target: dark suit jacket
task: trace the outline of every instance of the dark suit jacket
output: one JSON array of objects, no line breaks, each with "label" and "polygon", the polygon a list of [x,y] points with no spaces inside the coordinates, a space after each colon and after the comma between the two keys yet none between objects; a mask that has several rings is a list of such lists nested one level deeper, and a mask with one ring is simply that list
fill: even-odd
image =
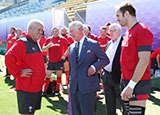
[{"label": "dark suit jacket", "polygon": [[[121,38],[118,46],[113,60],[112,69],[112,78],[115,83],[120,83],[121,75],[121,71],[120,60],[121,50],[121,46],[123,38],[122,36]],[[112,42],[108,42],[106,47],[106,51],[107,50],[109,46],[111,43]]]},{"label": "dark suit jacket", "polygon": [[95,66],[96,72],[100,69],[102,68],[109,63],[109,60],[107,56],[100,46],[98,42],[87,38],[84,39],[86,40],[84,40],[78,63],[76,63],[76,59],[75,54],[76,56],[75,49],[75,43],[72,44],[69,49],[69,76],[70,92],[74,94],[77,90],[78,87],[78,91],[83,94],[96,92],[96,91],[100,89],[99,82],[98,74],[97,73],[89,77],[88,74],[88,70],[91,65]]}]

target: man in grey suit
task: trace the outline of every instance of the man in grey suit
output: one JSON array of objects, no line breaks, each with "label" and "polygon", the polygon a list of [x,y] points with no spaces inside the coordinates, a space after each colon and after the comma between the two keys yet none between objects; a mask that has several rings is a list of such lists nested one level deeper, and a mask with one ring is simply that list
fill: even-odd
[{"label": "man in grey suit", "polygon": [[112,23],[109,28],[109,31],[111,39],[106,46],[106,53],[109,58],[110,62],[107,66],[104,67],[102,75],[104,88],[105,94],[106,105],[107,115],[116,115],[116,99],[117,97],[119,101],[123,108],[123,115],[125,115],[125,111],[124,113],[125,108],[120,96],[120,87],[121,71],[120,62],[121,46],[123,38],[121,35],[122,28],[121,27],[118,23]]},{"label": "man in grey suit", "polygon": [[109,63],[109,60],[107,56],[98,43],[98,42],[87,38],[84,34],[83,29],[83,24],[78,21],[74,21],[69,24],[69,28],[70,34],[73,38],[75,41],[69,48],[69,80],[71,100],[72,114],[75,115],[95,115],[96,113],[96,91],[100,89],[99,82],[98,73],[97,75],[98,70],[102,68]]}]

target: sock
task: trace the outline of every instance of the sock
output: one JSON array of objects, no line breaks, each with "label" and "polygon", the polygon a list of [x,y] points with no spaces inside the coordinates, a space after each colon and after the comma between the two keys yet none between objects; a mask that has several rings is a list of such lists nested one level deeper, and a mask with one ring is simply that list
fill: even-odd
[{"label": "sock", "polygon": [[126,112],[129,113],[129,101],[123,101],[124,105],[126,109]]},{"label": "sock", "polygon": [[45,92],[47,91],[50,81],[50,79],[48,77],[44,82],[44,87],[42,91]]},{"label": "sock", "polygon": [[65,71],[66,79],[66,84],[68,84],[68,79],[69,71]]},{"label": "sock", "polygon": [[57,76],[56,87],[56,91],[59,91],[60,86],[61,82],[61,78],[62,76],[58,77]]},{"label": "sock", "polygon": [[129,114],[132,115],[145,115],[145,107],[133,105],[132,104],[129,108]]}]

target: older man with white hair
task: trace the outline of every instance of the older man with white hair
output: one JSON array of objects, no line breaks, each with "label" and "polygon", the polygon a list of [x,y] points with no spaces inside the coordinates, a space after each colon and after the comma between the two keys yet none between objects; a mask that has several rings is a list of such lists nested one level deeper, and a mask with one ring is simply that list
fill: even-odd
[{"label": "older man with white hair", "polygon": [[16,84],[17,96],[19,113],[22,115],[32,115],[36,112],[35,111],[41,108],[41,92],[44,81],[45,75],[45,68],[44,64],[43,55],[37,43],[37,40],[41,38],[43,30],[43,24],[40,20],[34,19],[28,23],[28,24],[26,33],[23,33],[23,36],[17,40],[14,44],[5,55],[5,63],[7,67],[9,72],[16,78]]},{"label": "older man with white hair", "polygon": [[70,92],[71,98],[72,114],[75,115],[95,115],[96,113],[96,109],[95,111],[96,105],[96,93],[100,88],[99,84],[98,71],[99,70],[109,63],[109,60],[105,53],[100,46],[97,41],[92,40],[87,38],[84,34],[83,28],[83,24],[78,21],[74,21],[69,24],[69,30],[70,34],[73,38],[75,41],[69,48],[69,78]]},{"label": "older man with white hair", "polygon": [[[122,29],[120,25],[116,23],[112,23],[109,28],[109,31],[111,39],[106,46],[106,53],[110,60],[110,63],[106,66],[104,67],[102,75],[104,88],[105,94],[106,105],[107,115],[116,115],[116,99],[117,97],[119,101],[123,108],[124,110],[124,106],[121,100],[120,93],[120,87],[121,71],[120,62],[121,46],[123,38],[121,35],[121,33]],[[125,114],[124,111],[123,113]]]}]

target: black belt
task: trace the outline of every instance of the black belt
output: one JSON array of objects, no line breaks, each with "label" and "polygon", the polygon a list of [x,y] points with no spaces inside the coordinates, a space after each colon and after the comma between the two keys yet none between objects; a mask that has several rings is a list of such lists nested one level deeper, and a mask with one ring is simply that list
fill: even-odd
[{"label": "black belt", "polygon": [[109,72],[104,69],[103,70],[108,74],[112,74],[112,72]]}]

